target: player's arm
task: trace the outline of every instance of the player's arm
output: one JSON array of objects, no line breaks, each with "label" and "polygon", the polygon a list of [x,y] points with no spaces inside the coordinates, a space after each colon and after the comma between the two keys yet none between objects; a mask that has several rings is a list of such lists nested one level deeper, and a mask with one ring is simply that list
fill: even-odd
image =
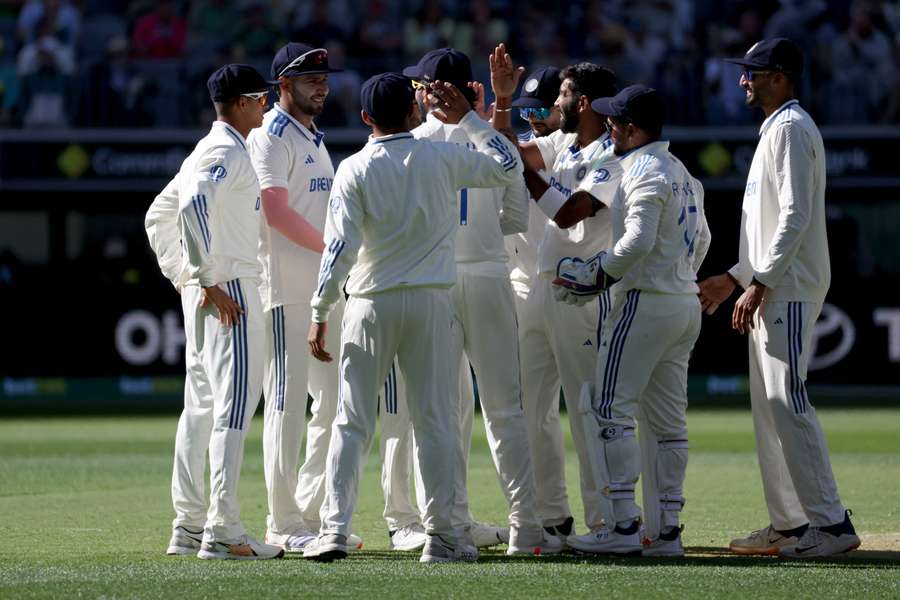
[{"label": "player's arm", "polygon": [[145,228],[150,245],[157,258],[160,269],[164,276],[170,280],[177,290],[181,287],[179,279],[182,257],[181,236],[178,225],[179,207],[178,185],[179,175],[176,175],[155,198],[148,210],[145,217]]},{"label": "player's arm", "polygon": [[261,190],[261,202],[264,217],[268,226],[276,230],[296,244],[319,254],[324,251],[323,234],[298,212],[289,206],[288,185],[288,177],[290,157],[287,147],[282,139],[260,129],[250,136],[248,147],[254,169],[260,182]]},{"label": "player's arm", "polygon": [[754,279],[769,288],[776,287],[796,255],[811,220],[814,202],[815,150],[806,133],[800,128],[788,123],[780,126],[775,134],[775,178],[778,191],[779,222],[763,260],[752,275]]},{"label": "player's arm", "polygon": [[[512,127],[512,98],[521,76],[524,72],[524,67],[514,67],[510,56],[506,51],[505,44],[499,44],[489,58],[492,90],[495,96],[494,110],[492,122],[495,129],[503,133],[509,138],[515,139]],[[532,142],[518,143],[518,149],[525,164],[526,172],[530,169],[535,172],[546,169],[544,159],[538,144]]]},{"label": "player's arm", "polygon": [[362,241],[361,225],[365,218],[361,193],[356,176],[346,160],[339,167],[335,177],[329,201],[329,209],[326,220],[325,237],[326,249],[322,256],[316,291],[311,299],[312,319],[308,340],[312,355],[317,359],[324,362],[330,362],[332,358],[325,348],[325,339],[328,316],[343,292],[343,286],[351,268],[355,264]]},{"label": "player's arm", "polygon": [[657,177],[638,182],[625,199],[625,232],[601,261],[602,269],[610,276],[616,279],[621,279],[633,265],[649,254],[656,243],[660,219],[666,196],[671,193],[669,188],[663,179]]},{"label": "player's arm", "polygon": [[529,200],[527,191],[523,180],[519,179],[504,189],[499,220],[501,232],[505,235],[526,232],[528,228],[529,216]]},{"label": "player's arm", "polygon": [[698,232],[694,244],[694,251],[692,264],[694,272],[698,272],[708,252],[711,242],[711,234],[705,214],[705,204],[704,199],[705,193],[701,183],[697,179],[693,179],[692,184],[699,210]]},{"label": "player's arm", "polygon": [[547,186],[542,196],[538,197],[537,204],[559,227],[565,229],[573,226],[585,219],[594,216],[599,211],[608,207],[617,192],[620,179],[618,165],[610,159],[612,153],[604,153],[593,165],[577,190],[567,197],[554,188]]}]

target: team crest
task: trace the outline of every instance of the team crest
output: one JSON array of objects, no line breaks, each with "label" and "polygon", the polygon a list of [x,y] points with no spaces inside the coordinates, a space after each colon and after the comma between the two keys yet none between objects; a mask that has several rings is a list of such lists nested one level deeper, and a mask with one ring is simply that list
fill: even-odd
[{"label": "team crest", "polygon": [[536,91],[539,85],[538,79],[532,78],[527,81],[524,87],[524,92],[532,93]]},{"label": "team crest", "polygon": [[329,202],[329,207],[333,215],[337,215],[340,210],[341,200],[339,196],[333,196]]},{"label": "team crest", "polygon": [[226,177],[227,173],[226,169],[221,165],[214,165],[210,170],[210,179],[215,182],[221,181]]},{"label": "team crest", "polygon": [[587,166],[583,166],[577,171],[576,176],[576,180],[581,181],[585,176],[587,172]]},{"label": "team crest", "polygon": [[608,170],[602,168],[595,171],[593,178],[593,183],[597,184],[605,182],[610,179],[610,174]]}]

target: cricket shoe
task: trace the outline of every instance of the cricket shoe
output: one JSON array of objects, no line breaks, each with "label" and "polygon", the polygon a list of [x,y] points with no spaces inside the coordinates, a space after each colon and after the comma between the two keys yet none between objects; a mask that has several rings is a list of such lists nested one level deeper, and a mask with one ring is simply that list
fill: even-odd
[{"label": "cricket shoe", "polygon": [[552,526],[545,526],[544,529],[547,534],[557,537],[564,545],[567,545],[567,538],[573,534],[574,518],[569,516],[560,524]]},{"label": "cricket shoe", "polygon": [[307,545],[303,552],[303,557],[320,562],[332,562],[332,561],[346,558],[348,553],[347,542],[348,537],[340,534],[327,533],[323,533]]},{"label": "cricket shoe", "polygon": [[730,542],[729,550],[734,553],[742,555],[778,555],[781,548],[793,546],[797,544],[800,538],[808,527],[804,526],[784,532],[778,532],[771,524],[765,528],[754,531],[747,537],[735,539]]},{"label": "cricket shoe", "polygon": [[414,523],[389,532],[389,550],[402,551],[412,551],[421,549],[425,546],[428,537],[423,527],[420,523]]},{"label": "cricket shoe", "polygon": [[182,526],[174,527],[167,550],[167,555],[196,555],[201,547],[203,535],[203,528],[198,528],[195,530]]},{"label": "cricket shoe", "polygon": [[860,546],[861,542],[850,520],[850,511],[846,511],[844,521],[838,524],[825,527],[809,527],[794,546],[782,547],[779,552],[780,557],[800,559],[828,557],[852,551]]},{"label": "cricket shoe", "polygon": [[683,526],[671,528],[669,531],[661,532],[658,538],[654,540],[646,538],[642,540],[643,547],[642,554],[643,557],[683,557],[685,554],[681,539],[681,533],[683,530]]},{"label": "cricket shoe", "polygon": [[612,530],[601,528],[583,535],[568,536],[567,545],[571,548],[584,553],[610,555],[640,555],[642,551],[641,537],[639,531],[640,524],[636,519],[629,527],[624,529],[617,527]]},{"label": "cricket shoe", "polygon": [[517,555],[530,555],[539,556],[547,554],[557,554],[563,551],[566,546],[557,536],[547,534],[542,528],[534,529],[520,529],[513,526],[510,530],[510,535],[506,554],[510,556]]},{"label": "cricket shoe", "polygon": [[279,546],[264,544],[245,534],[233,540],[220,540],[214,541],[204,540],[197,555],[200,559],[211,560],[221,559],[230,560],[259,560],[280,558],[284,556],[284,549]]},{"label": "cricket shoe", "polygon": [[318,535],[302,527],[300,527],[287,534],[279,534],[274,532],[270,529],[266,531],[265,542],[268,544],[279,546],[283,548],[288,553],[302,553],[304,550]]},{"label": "cricket shoe", "polygon": [[478,522],[473,522],[469,530],[468,530],[476,547],[483,548],[494,546],[503,543],[509,543],[510,532],[509,528],[501,528]]},{"label": "cricket shoe", "polygon": [[438,535],[427,535],[427,538],[419,562],[424,563],[461,562],[472,562],[477,561],[479,555],[476,547],[470,542],[472,541],[457,543],[456,547],[451,545]]},{"label": "cricket shoe", "polygon": [[455,560],[466,562],[474,562],[478,560],[479,556],[479,551],[477,546],[471,533],[471,529],[467,529],[462,535],[458,536],[456,545],[454,551]]}]

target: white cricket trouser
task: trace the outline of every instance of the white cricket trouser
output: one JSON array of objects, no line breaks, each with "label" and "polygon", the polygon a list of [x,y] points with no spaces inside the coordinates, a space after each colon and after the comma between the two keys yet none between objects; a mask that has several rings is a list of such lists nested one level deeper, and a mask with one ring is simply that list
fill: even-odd
[{"label": "white cricket trouser", "polygon": [[609,307],[609,294],[602,294],[596,302],[579,307],[556,301],[553,295],[550,273],[533,278],[533,286],[527,299],[519,298],[518,304],[522,391],[536,485],[537,511],[545,526],[559,525],[572,514],[566,490],[564,438],[559,417],[559,392],[562,387],[567,405],[571,430],[579,462],[580,484],[585,513],[585,524],[593,530],[603,524],[598,488],[594,483],[579,413],[575,410],[583,383],[593,380],[602,325]]},{"label": "white cricket trouser", "polygon": [[395,356],[400,374],[405,379],[410,416],[417,435],[417,452],[426,494],[424,527],[429,534],[440,535],[453,544],[456,540],[450,520],[454,499],[455,466],[454,451],[458,441],[449,394],[450,329],[452,316],[449,290],[423,287],[395,289],[364,297],[351,297],[347,303],[342,325],[340,363],[340,400],[337,417],[332,429],[326,472],[326,499],[321,512],[323,533],[349,534],[352,515],[356,505],[360,472],[364,452],[369,448],[375,430],[379,394],[386,380]]},{"label": "white cricket trouser", "polygon": [[[392,365],[384,386],[380,401],[381,436],[380,443],[380,452],[382,459],[381,483],[385,502],[384,516],[390,532],[422,521],[425,497],[415,451],[415,440],[406,402],[405,382],[399,375],[395,361]],[[416,503],[412,501],[410,494],[410,484],[411,474],[415,474]]]},{"label": "white cricket trouser", "polygon": [[844,518],[844,508],[840,501],[824,435],[814,409],[809,402],[805,385],[814,326],[821,309],[821,303],[801,302],[772,302],[764,301],[755,316],[755,325],[749,336],[749,363],[751,402],[764,493],[772,525],[779,530],[793,529],[807,523],[813,526],[826,526],[842,522]]},{"label": "white cricket trouser", "polygon": [[479,396],[489,445],[501,488],[508,503],[510,525],[519,528],[539,529],[541,524],[535,511],[535,488],[528,441],[528,429],[522,402],[515,302],[506,265],[470,265],[458,263],[457,282],[451,291],[454,310],[452,336],[451,381],[461,382],[450,392],[459,411],[460,443],[457,449],[457,501],[454,511],[454,527],[467,527],[472,521],[467,498],[467,472],[474,412],[474,395],[469,367],[470,362],[479,386]]},{"label": "white cricket trouser", "polygon": [[603,483],[608,486],[614,514],[607,517],[609,524],[631,520],[641,515],[633,494],[641,471],[641,449],[634,434],[638,416],[657,444],[655,465],[643,465],[645,473],[652,473],[658,495],[659,514],[652,515],[653,531],[646,532],[651,539],[658,536],[659,527],[677,526],[684,501],[683,486],[688,454],[687,419],[687,379],[689,358],[700,331],[701,321],[700,303],[695,295],[676,295],[631,290],[614,294],[612,310],[605,326],[596,366],[594,406],[599,414],[609,480]]},{"label": "white cricket trouser", "polygon": [[[200,309],[201,287],[185,286],[181,293],[186,339],[186,361],[185,406],[178,423],[172,484],[172,497],[176,515],[172,526],[203,527],[205,540],[229,540],[246,533],[240,519],[237,494],[245,437],[262,392],[265,346],[264,317],[256,282],[248,279],[237,279],[218,285],[240,305],[244,312],[234,326],[225,326],[218,320],[216,308],[212,304]],[[210,464],[210,493],[208,506],[203,489],[207,452]]]},{"label": "white cricket trouser", "polygon": [[[324,477],[330,430],[337,408],[338,369],[335,363],[324,363],[311,358],[307,338],[311,317],[311,309],[308,302],[275,307],[267,313],[267,363],[265,377],[265,401],[263,447],[268,507],[267,527],[275,533],[287,534],[301,527],[315,531],[319,530],[319,513],[325,495]],[[299,454],[303,439],[308,394],[312,396],[312,416],[306,428],[307,439],[305,460],[298,474]],[[327,331],[326,347],[339,348],[340,328],[336,325]],[[336,307],[337,323],[343,308],[341,301]]]}]

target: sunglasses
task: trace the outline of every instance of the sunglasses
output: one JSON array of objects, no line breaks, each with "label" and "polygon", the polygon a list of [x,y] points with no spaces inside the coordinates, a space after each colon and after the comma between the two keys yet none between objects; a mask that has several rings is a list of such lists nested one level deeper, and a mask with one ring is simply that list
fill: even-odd
[{"label": "sunglasses", "polygon": [[519,111],[520,118],[527,121],[533,120],[542,121],[548,119],[552,113],[552,108],[540,107],[542,108],[521,108]]},{"label": "sunglasses", "polygon": [[422,90],[429,90],[431,86],[429,83],[416,80],[411,80],[412,87],[417,90],[421,89]]},{"label": "sunglasses", "polygon": [[313,64],[322,64],[327,62],[328,53],[326,49],[322,48],[318,48],[306,52],[297,57],[282,69],[278,76],[281,77],[289,70],[302,64],[307,61],[309,61]]},{"label": "sunglasses", "polygon": [[747,81],[752,82],[755,76],[764,75],[772,73],[772,71],[754,71],[747,69],[742,69],[742,75]]},{"label": "sunglasses", "polygon": [[259,102],[267,102],[269,93],[268,91],[264,91],[260,92],[248,93],[241,94],[241,96],[249,98],[255,100]]}]

